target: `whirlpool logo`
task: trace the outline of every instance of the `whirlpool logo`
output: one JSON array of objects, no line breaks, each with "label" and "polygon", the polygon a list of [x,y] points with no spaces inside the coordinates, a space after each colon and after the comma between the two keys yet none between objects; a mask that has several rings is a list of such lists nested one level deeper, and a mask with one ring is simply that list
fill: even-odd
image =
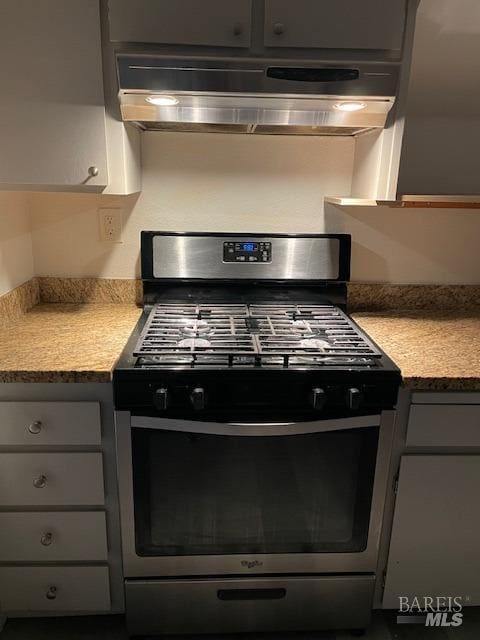
[{"label": "whirlpool logo", "polygon": [[250,561],[246,560],[242,560],[244,561],[241,561],[241,567],[245,567],[250,569],[255,567],[259,567],[263,566],[263,562],[256,560]]}]

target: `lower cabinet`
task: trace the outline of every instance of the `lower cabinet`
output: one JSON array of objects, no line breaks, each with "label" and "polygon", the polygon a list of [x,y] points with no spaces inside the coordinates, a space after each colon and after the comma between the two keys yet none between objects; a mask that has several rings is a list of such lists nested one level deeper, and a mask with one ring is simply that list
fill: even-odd
[{"label": "lower cabinet", "polygon": [[31,384],[0,385],[0,529],[0,613],[8,616],[71,615],[86,613],[121,613],[124,609],[123,579],[121,565],[112,396],[111,385]]},{"label": "lower cabinet", "polygon": [[404,450],[400,460],[395,505],[382,604],[384,608],[399,609],[400,597],[408,597],[410,603],[414,598],[459,597],[464,605],[480,605],[480,508],[478,498],[480,487],[480,459],[478,430],[480,426],[480,404],[476,404],[479,394],[449,394],[415,394],[410,411]]},{"label": "lower cabinet", "polygon": [[459,596],[468,604],[480,605],[480,509],[478,499],[480,484],[480,455],[405,455],[401,463],[383,604],[385,608],[398,608],[400,596],[407,596],[410,602],[414,597]]}]

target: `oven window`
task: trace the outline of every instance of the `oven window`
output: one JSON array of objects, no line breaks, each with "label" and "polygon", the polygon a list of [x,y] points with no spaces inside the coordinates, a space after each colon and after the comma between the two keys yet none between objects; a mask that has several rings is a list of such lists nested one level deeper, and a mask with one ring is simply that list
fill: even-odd
[{"label": "oven window", "polygon": [[136,548],[139,556],[160,556],[345,552],[356,552],[366,549],[378,438],[378,427],[279,437],[248,437],[209,435],[132,428]]}]

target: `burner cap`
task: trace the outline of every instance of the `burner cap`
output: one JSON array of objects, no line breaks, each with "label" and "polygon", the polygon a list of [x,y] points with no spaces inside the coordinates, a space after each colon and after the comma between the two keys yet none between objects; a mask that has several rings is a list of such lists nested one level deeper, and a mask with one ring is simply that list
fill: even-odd
[{"label": "burner cap", "polygon": [[178,347],[197,349],[195,348],[206,348],[211,346],[211,342],[203,338],[196,338],[193,337],[189,338],[185,338],[178,342]]},{"label": "burner cap", "polygon": [[325,340],[320,339],[316,338],[308,338],[300,340],[300,345],[302,348],[320,350],[322,351],[331,347],[331,345]]},{"label": "burner cap", "polygon": [[209,325],[205,320],[187,319],[184,324],[180,326],[180,332],[186,335],[190,336],[194,336],[203,335],[209,332]]},{"label": "burner cap", "polygon": [[311,332],[311,330],[308,324],[305,320],[293,320],[291,326],[292,331],[297,332],[303,333],[304,332]]}]

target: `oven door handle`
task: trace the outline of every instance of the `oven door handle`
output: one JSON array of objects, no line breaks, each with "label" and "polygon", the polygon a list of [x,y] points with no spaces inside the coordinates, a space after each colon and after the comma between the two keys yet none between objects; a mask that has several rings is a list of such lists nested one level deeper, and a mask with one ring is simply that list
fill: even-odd
[{"label": "oven door handle", "polygon": [[150,417],[131,415],[131,427],[136,428],[152,429],[190,433],[195,434],[239,436],[284,436],[310,434],[335,431],[366,428],[380,425],[381,415],[361,416],[328,420],[318,420],[310,422],[296,422],[277,423],[255,422],[242,423],[236,422],[222,423],[206,422]]}]

